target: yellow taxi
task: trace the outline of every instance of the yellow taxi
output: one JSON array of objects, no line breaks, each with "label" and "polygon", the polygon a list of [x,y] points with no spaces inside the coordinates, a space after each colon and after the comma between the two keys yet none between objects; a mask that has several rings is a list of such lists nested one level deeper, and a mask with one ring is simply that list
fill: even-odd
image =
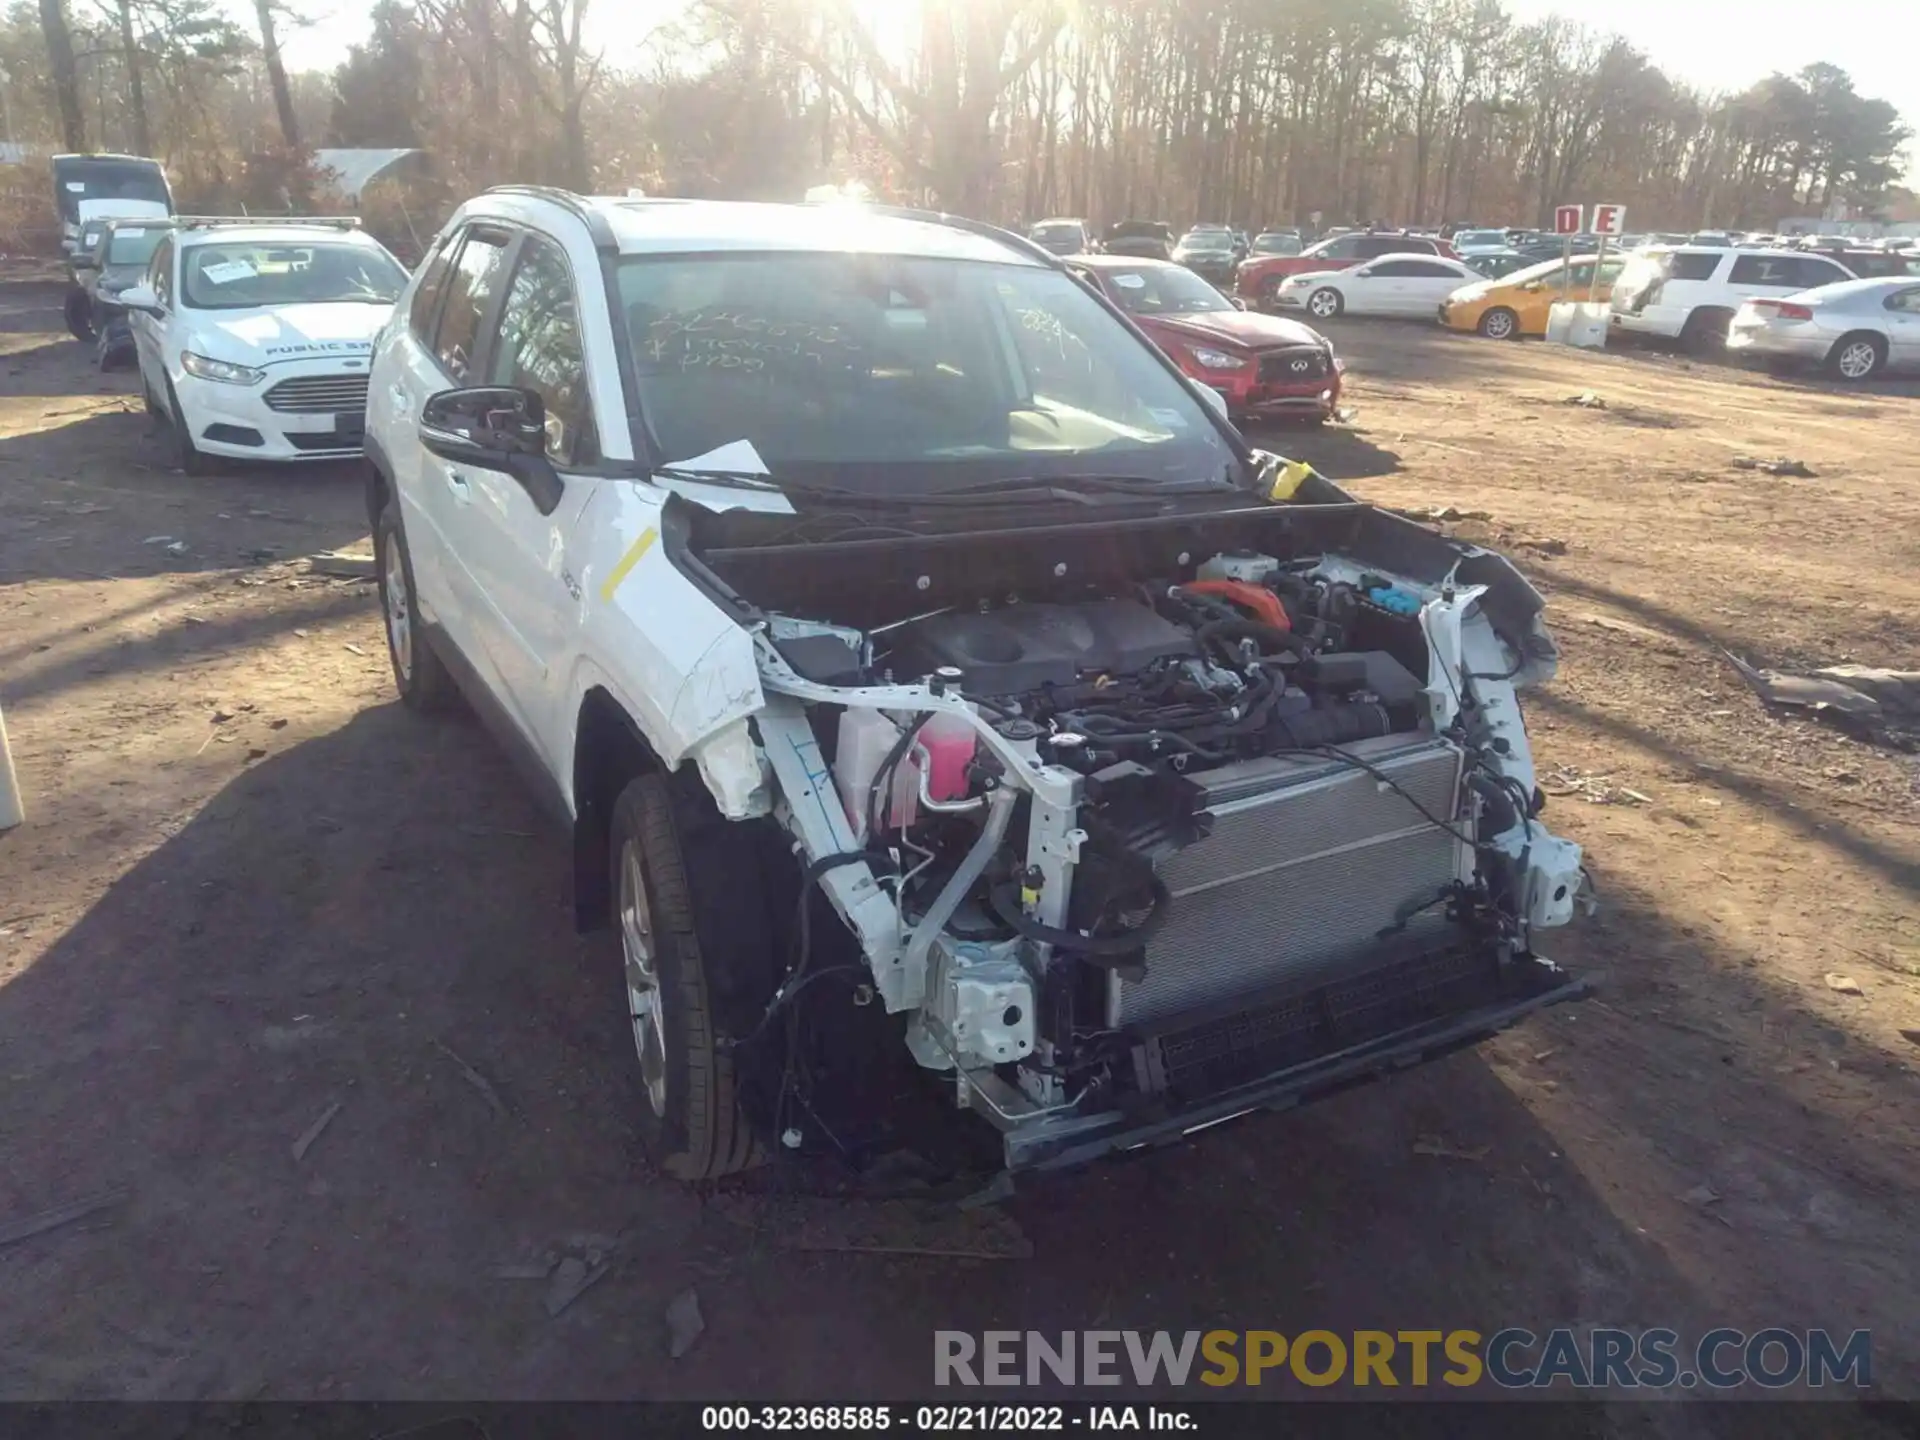
[{"label": "yellow taxi", "polygon": [[1609,255],[1603,264],[1596,255],[1574,256],[1570,263],[1559,260],[1548,261],[1495,280],[1472,283],[1454,292],[1439,307],[1439,321],[1450,329],[1477,332],[1498,340],[1546,334],[1550,307],[1556,302],[1593,300],[1602,304],[1610,299],[1612,285],[1626,264],[1626,255]]}]

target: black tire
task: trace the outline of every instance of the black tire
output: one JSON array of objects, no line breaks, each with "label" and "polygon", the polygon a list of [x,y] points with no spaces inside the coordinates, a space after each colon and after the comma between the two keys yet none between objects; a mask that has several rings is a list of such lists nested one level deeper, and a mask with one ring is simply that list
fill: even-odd
[{"label": "black tire", "polygon": [[1846,383],[1861,383],[1876,377],[1887,364],[1888,348],[1885,338],[1871,332],[1856,332],[1842,337],[1829,353],[1825,363],[1830,374]]},{"label": "black tire", "polygon": [[[419,622],[411,561],[399,520],[397,501],[389,500],[374,530],[375,566],[388,653],[399,697],[407,707],[424,714],[448,709],[457,697],[457,685]],[[403,618],[404,645],[396,628],[396,598]],[[404,587],[404,594],[396,596],[392,589],[395,579]]]},{"label": "black tire", "polygon": [[1509,308],[1503,306],[1490,309],[1482,317],[1477,328],[1482,336],[1497,340],[1518,339],[1520,335],[1519,319],[1516,312]]},{"label": "black tire", "polygon": [[[638,1127],[647,1154],[664,1173],[686,1182],[709,1181],[754,1167],[765,1154],[743,1109],[734,1056],[716,1043],[715,1009],[701,942],[699,916],[688,881],[670,779],[651,773],[629,782],[615,805],[611,824],[610,853],[614,930],[626,974],[629,1012],[643,1081]],[[647,1027],[633,989],[647,973],[635,963],[631,898],[636,888],[644,903],[646,938],[651,946],[651,977],[657,1026]]]},{"label": "black tire", "polygon": [[174,388],[170,379],[166,379],[167,402],[165,409],[168,448],[172,465],[188,476],[203,476],[212,473],[216,467],[215,458],[198,449],[191,436]]},{"label": "black tire", "polygon": [[1344,313],[1344,296],[1334,287],[1322,287],[1309,294],[1306,304],[1307,311],[1316,319],[1322,320],[1336,318]]},{"label": "black tire", "polygon": [[98,337],[98,329],[94,319],[91,297],[83,290],[76,287],[69,290],[64,303],[64,319],[70,333],[75,339],[85,343],[95,342]]},{"label": "black tire", "polygon": [[1702,307],[1691,312],[1680,335],[1680,345],[1689,353],[1709,356],[1725,353],[1727,333],[1733,317],[1733,312],[1722,308]]}]

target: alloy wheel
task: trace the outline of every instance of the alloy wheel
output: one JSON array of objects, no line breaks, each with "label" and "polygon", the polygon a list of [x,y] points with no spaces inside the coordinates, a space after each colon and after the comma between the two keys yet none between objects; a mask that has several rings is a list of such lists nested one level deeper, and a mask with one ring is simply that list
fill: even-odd
[{"label": "alloy wheel", "polygon": [[664,1118],[667,1110],[667,1091],[664,996],[657,968],[654,936],[638,845],[629,841],[621,855],[618,907],[631,1024],[649,1104],[656,1116]]},{"label": "alloy wheel", "polygon": [[413,668],[411,606],[403,555],[396,536],[390,533],[386,538],[383,558],[385,614],[388,639],[395,666],[404,682],[411,682]]},{"label": "alloy wheel", "polygon": [[1846,346],[1837,357],[1836,367],[1842,376],[1851,380],[1865,379],[1873,373],[1879,363],[1877,350],[1870,342],[1856,341]]}]

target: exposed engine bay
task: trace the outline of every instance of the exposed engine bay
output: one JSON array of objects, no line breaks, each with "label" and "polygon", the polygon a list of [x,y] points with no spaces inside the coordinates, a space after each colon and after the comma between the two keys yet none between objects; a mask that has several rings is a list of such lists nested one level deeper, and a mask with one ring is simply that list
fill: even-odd
[{"label": "exposed engine bay", "polygon": [[[1327,505],[1307,524],[1247,512],[1113,535],[1027,532],[990,550],[950,537],[892,548],[884,573],[837,581],[830,559],[713,546],[698,561],[754,613],[767,706],[755,720],[772,812],[860,946],[873,993],[906,1022],[905,1041],[920,1065],[952,1076],[955,1099],[999,1128],[1009,1168],[1073,1163],[1091,1153],[1168,1140],[1249,1109],[1271,1108],[1473,1042],[1581,988],[1533,950],[1533,933],[1569,922],[1586,885],[1580,848],[1547,832],[1514,686],[1551,674],[1555,656],[1532,591],[1500,559],[1419,530],[1401,553],[1367,506]],[[768,1013],[813,979],[804,945]]]}]

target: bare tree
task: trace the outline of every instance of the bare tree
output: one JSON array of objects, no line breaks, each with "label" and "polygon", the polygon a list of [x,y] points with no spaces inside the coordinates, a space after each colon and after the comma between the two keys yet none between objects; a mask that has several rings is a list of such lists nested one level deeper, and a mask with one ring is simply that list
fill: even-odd
[{"label": "bare tree", "polygon": [[299,152],[302,147],[300,129],[276,30],[276,13],[279,8],[275,0],[254,0],[264,61],[282,136],[288,151]]},{"label": "bare tree", "polygon": [[62,141],[69,152],[78,152],[87,149],[86,133],[74,49],[63,0],[39,0],[39,16],[51,73],[50,77],[57,103]]}]

